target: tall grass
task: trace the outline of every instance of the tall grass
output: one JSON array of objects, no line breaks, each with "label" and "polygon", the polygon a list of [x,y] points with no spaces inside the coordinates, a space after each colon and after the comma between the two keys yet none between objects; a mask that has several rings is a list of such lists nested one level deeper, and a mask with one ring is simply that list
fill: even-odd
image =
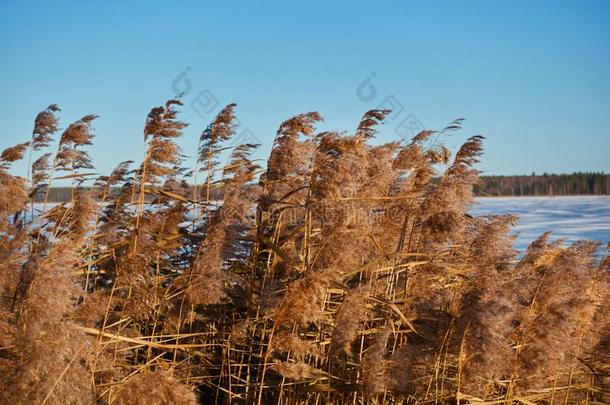
[{"label": "tall grass", "polygon": [[[522,255],[514,250],[511,227],[517,218],[509,215],[474,217],[468,214],[479,175],[475,167],[482,152],[483,136],[471,136],[453,157],[442,141],[448,133],[461,129],[461,118],[440,131],[424,130],[408,142],[373,143],[388,110],[371,110],[364,115],[353,134],[315,131],[315,125],[323,118],[316,112],[303,113],[282,122],[264,170],[251,156],[257,145],[234,144],[235,104],[227,105],[201,134],[194,171],[187,168],[176,140],[187,125],[178,119],[180,100],[170,100],[148,114],[144,130],[146,146],[142,163],[134,169],[125,161],[87,191],[79,188],[93,164],[84,148],[92,143],[94,115],[87,115],[64,130],[55,153],[45,153],[58,129],[57,106],[48,107],[36,117],[32,141],[5,150],[0,157],[0,403],[116,403],[120,404],[271,403],[488,403],[606,403],[610,401],[610,277],[608,256],[597,258],[598,243],[584,240],[568,245],[542,234]],[[73,201],[42,211],[39,220],[32,219],[33,201],[63,169],[73,181]],[[28,154],[28,180],[10,174],[10,164]]]}]

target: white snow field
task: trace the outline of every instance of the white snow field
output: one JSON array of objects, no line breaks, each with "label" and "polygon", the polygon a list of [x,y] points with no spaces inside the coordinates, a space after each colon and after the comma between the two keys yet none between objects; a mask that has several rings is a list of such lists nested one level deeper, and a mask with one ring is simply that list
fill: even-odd
[{"label": "white snow field", "polygon": [[[470,211],[472,215],[504,214],[509,213],[518,215],[519,219],[514,230],[517,234],[516,247],[521,251],[527,247],[529,243],[546,231],[552,231],[551,239],[566,238],[566,242],[573,242],[579,239],[586,239],[599,240],[602,244],[601,250],[610,240],[610,196],[571,196],[569,197],[485,197],[477,198],[475,204]],[[42,210],[44,204],[35,204],[36,211]],[[51,203],[47,206],[47,210],[57,204]]]},{"label": "white snow field", "polygon": [[552,231],[551,239],[565,238],[567,242],[573,242],[579,239],[599,240],[602,244],[602,250],[610,239],[610,196],[570,196],[568,197],[484,197],[476,199],[476,203],[470,212],[474,215],[481,215],[511,213],[518,215],[519,219],[515,229],[518,234],[515,246],[520,250],[525,249],[529,243],[546,231]]}]

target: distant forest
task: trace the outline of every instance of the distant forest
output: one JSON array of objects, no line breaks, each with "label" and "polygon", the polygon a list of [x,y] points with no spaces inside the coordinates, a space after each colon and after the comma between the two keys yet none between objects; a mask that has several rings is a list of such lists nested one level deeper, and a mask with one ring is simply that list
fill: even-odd
[{"label": "distant forest", "polygon": [[574,195],[606,195],[610,194],[610,174],[606,174],[599,172],[578,172],[570,174],[554,174],[507,176],[481,176],[481,184],[475,187],[475,193],[479,196],[551,196]]},{"label": "distant forest", "polygon": [[[480,196],[551,196],[574,195],[610,195],[610,174],[598,172],[578,172],[570,174],[539,174],[511,176],[481,176],[481,183],[475,187],[475,195]],[[72,195],[70,187],[54,187],[49,191],[48,202],[62,202],[70,200]],[[44,198],[44,192],[36,198],[38,202],[42,202]],[[222,199],[221,195],[216,198]]]}]

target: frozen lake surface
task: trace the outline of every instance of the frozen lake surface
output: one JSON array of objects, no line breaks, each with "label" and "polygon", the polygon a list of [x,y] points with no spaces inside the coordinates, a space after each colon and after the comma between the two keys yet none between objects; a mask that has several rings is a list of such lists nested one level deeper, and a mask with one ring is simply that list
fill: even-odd
[{"label": "frozen lake surface", "polygon": [[[581,239],[601,240],[603,247],[610,241],[610,196],[571,196],[569,197],[487,197],[477,198],[475,204],[471,210],[471,214],[476,215],[502,214],[511,213],[519,216],[518,222],[514,230],[518,235],[516,242],[516,248],[522,251],[535,239],[546,231],[552,231],[551,239],[566,238],[569,243]],[[42,210],[42,204],[36,204],[37,209]],[[57,204],[49,204],[48,209]]]},{"label": "frozen lake surface", "polygon": [[588,239],[602,241],[604,247],[610,240],[610,196],[571,196],[569,197],[491,197],[477,198],[476,203],[470,212],[474,215],[503,214],[510,213],[518,215],[519,219],[515,229],[518,234],[515,246],[520,250],[525,249],[529,243],[546,231],[552,231],[551,239],[566,238],[569,243],[579,239]]}]

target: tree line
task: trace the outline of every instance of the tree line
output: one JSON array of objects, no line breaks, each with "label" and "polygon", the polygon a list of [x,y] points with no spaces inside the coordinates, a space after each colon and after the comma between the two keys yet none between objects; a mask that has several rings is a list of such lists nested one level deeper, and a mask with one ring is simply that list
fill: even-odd
[{"label": "tree line", "polygon": [[[475,195],[480,196],[552,196],[575,195],[610,195],[610,175],[602,172],[576,172],[569,174],[541,174],[502,176],[481,176],[479,184],[474,187]],[[70,201],[72,197],[72,187],[52,187],[48,194],[48,202],[63,202]],[[37,202],[44,202],[44,193],[40,193],[36,198]],[[219,194],[216,198],[223,198]]]},{"label": "tree line", "polygon": [[610,174],[606,174],[602,172],[576,172],[569,174],[539,174],[508,176],[482,176],[480,184],[475,187],[475,193],[479,196],[551,196],[574,195],[606,195],[610,194]]}]

